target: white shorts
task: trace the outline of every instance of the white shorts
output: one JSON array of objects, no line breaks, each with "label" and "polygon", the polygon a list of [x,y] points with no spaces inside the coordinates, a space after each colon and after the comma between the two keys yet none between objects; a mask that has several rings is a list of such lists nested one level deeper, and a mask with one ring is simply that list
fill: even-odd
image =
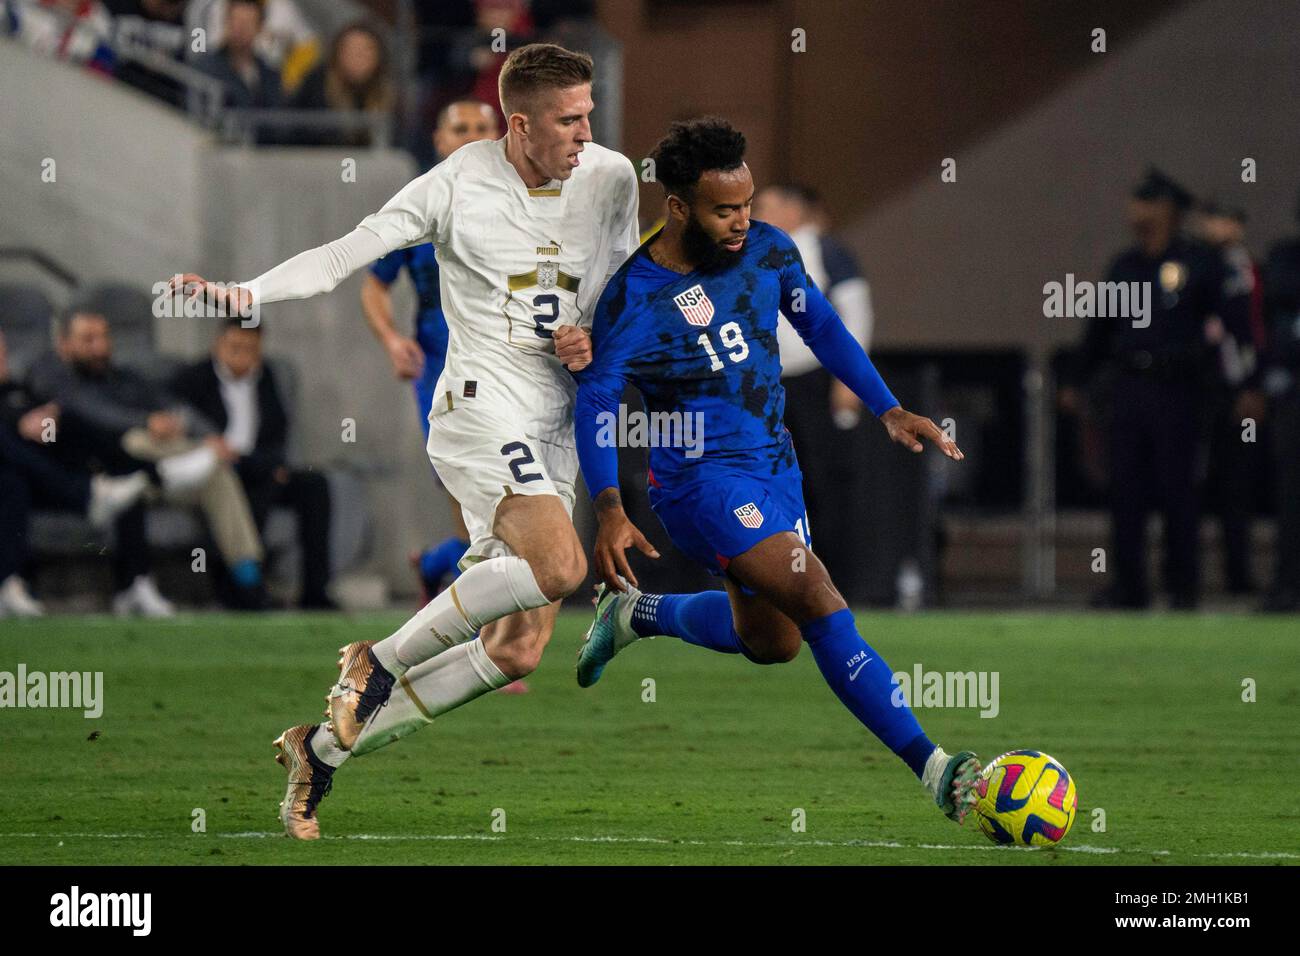
[{"label": "white shorts", "polygon": [[557,495],[571,518],[574,508],[579,464],[570,426],[561,431],[541,434],[526,422],[511,423],[473,406],[432,413],[427,448],[428,456],[442,484],[460,505],[471,543],[461,563],[462,571],[477,560],[512,553],[506,544],[493,535],[495,512],[502,499],[515,495]]}]

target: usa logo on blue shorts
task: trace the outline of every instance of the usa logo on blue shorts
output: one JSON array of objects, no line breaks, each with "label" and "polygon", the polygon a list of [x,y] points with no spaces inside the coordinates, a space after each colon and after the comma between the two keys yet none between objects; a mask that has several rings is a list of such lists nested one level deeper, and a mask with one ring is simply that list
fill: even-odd
[{"label": "usa logo on blue shorts", "polygon": [[764,519],[762,514],[757,507],[755,503],[751,502],[733,510],[733,512],[744,526],[753,529],[760,528]]}]

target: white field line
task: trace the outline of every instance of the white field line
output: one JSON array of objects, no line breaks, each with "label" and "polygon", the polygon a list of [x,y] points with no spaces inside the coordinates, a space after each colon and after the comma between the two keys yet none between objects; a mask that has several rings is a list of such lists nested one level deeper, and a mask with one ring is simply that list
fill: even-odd
[{"label": "white field line", "polygon": [[[718,841],[682,840],[644,836],[524,836],[523,840],[535,842],[564,843],[651,844],[671,846],[716,846],[791,849],[807,847],[865,848],[992,852],[1043,852],[1046,848],[983,846],[979,845],[911,844],[888,841],[850,840],[846,841],[802,840],[770,841],[722,840]],[[522,838],[487,834],[344,834],[328,835],[322,839],[333,841],[420,842],[505,842]],[[16,833],[0,833],[0,839],[48,839],[161,840],[174,838],[171,834],[143,833],[103,833],[87,832],[53,833],[20,832]],[[1132,854],[1171,856],[1175,851],[1157,849],[1100,847],[1087,845],[1077,846],[1055,847],[1056,852],[1102,855]],[[1208,859],[1300,860],[1300,853],[1261,851],[1254,852],[1196,853],[1178,855]],[[246,831],[209,834],[221,839],[280,839],[285,835],[278,831]]]}]

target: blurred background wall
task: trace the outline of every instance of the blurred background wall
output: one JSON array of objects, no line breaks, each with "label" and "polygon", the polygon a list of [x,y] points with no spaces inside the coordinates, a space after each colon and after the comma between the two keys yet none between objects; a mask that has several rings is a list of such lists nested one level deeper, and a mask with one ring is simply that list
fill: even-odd
[{"label": "blurred background wall", "polygon": [[[998,3],[807,0],[698,4],[612,1],[600,5],[601,20],[624,43],[626,152],[644,157],[671,121],[705,113],[721,114],[747,133],[756,183],[789,178],[813,185],[824,195],[839,234],[851,244],[872,284],[880,345],[973,346],[1059,342],[1081,331],[1070,319],[1054,326],[1042,318],[1042,285],[1071,271],[1096,277],[1128,239],[1122,215],[1129,187],[1153,161],[1195,190],[1247,208],[1251,234],[1271,238],[1290,231],[1300,190],[1300,167],[1279,164],[1279,157],[1300,157],[1300,69],[1300,7],[1263,0],[1166,0],[1073,4],[1010,0]],[[1269,156],[1254,184],[1241,183],[1242,158]],[[808,54],[791,54],[791,30],[804,29]],[[658,208],[663,191],[647,184],[642,209]],[[957,182],[940,182],[940,163],[955,158]],[[1105,28],[1107,53],[1092,53],[1092,29]]]}]

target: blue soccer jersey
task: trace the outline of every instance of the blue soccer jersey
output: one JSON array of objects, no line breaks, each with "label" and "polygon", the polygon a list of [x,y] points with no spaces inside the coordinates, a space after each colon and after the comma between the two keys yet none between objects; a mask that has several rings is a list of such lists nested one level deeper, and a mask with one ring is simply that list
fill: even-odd
[{"label": "blue soccer jersey", "polygon": [[371,273],[388,286],[395,282],[403,267],[407,269],[415,287],[418,300],[415,337],[424,352],[425,359],[422,374],[413,384],[426,435],[428,428],[427,419],[435,387],[444,367],[448,343],[448,328],[441,304],[439,268],[432,243],[425,244],[397,250],[376,261],[370,268]]},{"label": "blue soccer jersey", "polygon": [[[777,339],[778,310],[785,314],[825,367],[851,387],[878,416],[899,403],[805,270],[793,240],[776,228],[754,220],[738,263],[721,270],[681,274],[655,264],[645,243],[611,279],[598,302],[592,325],[594,362],[580,374],[574,428],[584,476],[592,497],[617,484],[617,446],[643,439],[649,446],[651,503],[677,545],[713,571],[725,568],[726,560],[773,532],[796,529],[807,539],[797,465],[790,436],[783,423],[784,399]],[[642,392],[648,414],[639,434],[627,425],[618,405],[627,382]]]}]

